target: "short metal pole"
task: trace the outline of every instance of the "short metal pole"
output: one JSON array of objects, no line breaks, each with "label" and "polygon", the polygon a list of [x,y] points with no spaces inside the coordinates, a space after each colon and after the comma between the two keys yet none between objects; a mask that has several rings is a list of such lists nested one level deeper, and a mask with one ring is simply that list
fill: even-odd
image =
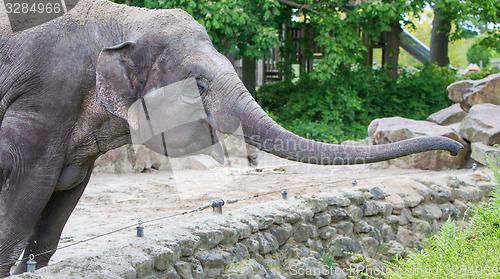
[{"label": "short metal pole", "polygon": [[214,214],[222,214],[222,208],[225,203],[222,199],[218,201],[212,201],[211,205],[213,209]]},{"label": "short metal pole", "polygon": [[30,273],[35,273],[36,265],[36,261],[34,259],[34,255],[32,254],[29,255],[29,260],[26,262],[27,266],[27,272]]},{"label": "short metal pole", "polygon": [[143,237],[144,235],[144,230],[143,221],[141,220],[138,221],[138,226],[136,227],[137,231],[137,237]]},{"label": "short metal pole", "polygon": [[282,197],[282,199],[286,200],[287,198],[287,193],[286,189],[283,189],[282,193],[281,191]]}]

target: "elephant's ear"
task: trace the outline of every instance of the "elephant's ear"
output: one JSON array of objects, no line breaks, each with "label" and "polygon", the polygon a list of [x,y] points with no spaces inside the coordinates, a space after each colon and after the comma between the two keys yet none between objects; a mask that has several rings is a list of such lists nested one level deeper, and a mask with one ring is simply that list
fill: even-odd
[{"label": "elephant's ear", "polygon": [[136,46],[135,42],[126,42],[119,45],[103,49],[98,58],[96,74],[96,94],[97,102],[114,115],[128,121],[128,109],[140,96],[141,91],[147,78],[148,69],[143,61],[144,57],[140,55],[136,55],[137,51],[133,51]]}]

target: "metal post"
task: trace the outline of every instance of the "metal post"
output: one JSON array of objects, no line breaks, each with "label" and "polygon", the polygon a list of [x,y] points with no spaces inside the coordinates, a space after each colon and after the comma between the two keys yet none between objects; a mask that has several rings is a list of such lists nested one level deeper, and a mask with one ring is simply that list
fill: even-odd
[{"label": "metal post", "polygon": [[287,198],[287,193],[286,189],[283,189],[282,194],[281,192],[282,196],[282,199],[286,200]]},{"label": "metal post", "polygon": [[141,220],[138,221],[138,226],[136,227],[137,231],[137,237],[143,237],[144,235],[144,230],[143,221]]},{"label": "metal post", "polygon": [[34,255],[32,254],[29,255],[29,260],[26,262],[27,266],[27,272],[30,273],[35,273],[36,265],[36,261],[34,259]]},{"label": "metal post", "polygon": [[226,203],[222,199],[218,201],[212,201],[211,206],[213,209],[213,213],[216,214],[222,214],[222,206]]}]

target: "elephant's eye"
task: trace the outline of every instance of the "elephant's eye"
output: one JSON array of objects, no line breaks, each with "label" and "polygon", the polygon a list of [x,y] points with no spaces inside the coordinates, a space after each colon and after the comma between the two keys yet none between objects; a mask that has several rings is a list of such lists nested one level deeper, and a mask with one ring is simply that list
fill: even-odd
[{"label": "elephant's eye", "polygon": [[196,79],[197,80],[197,84],[200,94],[201,95],[207,92],[208,90],[208,82],[205,78],[201,77]]}]

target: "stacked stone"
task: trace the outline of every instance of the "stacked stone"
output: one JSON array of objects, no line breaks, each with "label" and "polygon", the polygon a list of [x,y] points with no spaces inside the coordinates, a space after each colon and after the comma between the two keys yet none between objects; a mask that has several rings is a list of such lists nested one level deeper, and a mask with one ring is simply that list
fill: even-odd
[{"label": "stacked stone", "polygon": [[458,176],[449,176],[442,185],[435,181],[402,180],[401,189],[380,186],[348,188],[342,188],[336,193],[297,197],[235,211],[219,216],[210,216],[193,224],[155,235],[151,231],[124,248],[108,251],[100,255],[81,259],[70,259],[37,271],[34,278],[188,278],[345,278],[356,270],[376,275],[377,268],[382,268],[382,261],[405,255],[413,248],[420,248],[425,237],[434,233],[450,217],[461,221],[467,208],[465,203],[486,200],[491,194],[493,183],[490,177],[478,172]]},{"label": "stacked stone", "polygon": [[391,160],[391,163],[399,167],[408,168],[416,168],[437,170],[464,167],[470,158],[482,164],[487,165],[485,153],[491,156],[500,151],[496,145],[500,144],[500,73],[491,75],[484,79],[475,81],[469,80],[461,81],[451,84],[447,89],[449,98],[456,104],[428,116],[428,121],[418,121],[396,117],[373,120],[368,130],[372,144],[383,144],[421,136],[444,136],[458,141],[464,145],[465,149],[461,151],[457,157],[451,156],[444,151],[431,151],[404,157],[399,159]]}]

